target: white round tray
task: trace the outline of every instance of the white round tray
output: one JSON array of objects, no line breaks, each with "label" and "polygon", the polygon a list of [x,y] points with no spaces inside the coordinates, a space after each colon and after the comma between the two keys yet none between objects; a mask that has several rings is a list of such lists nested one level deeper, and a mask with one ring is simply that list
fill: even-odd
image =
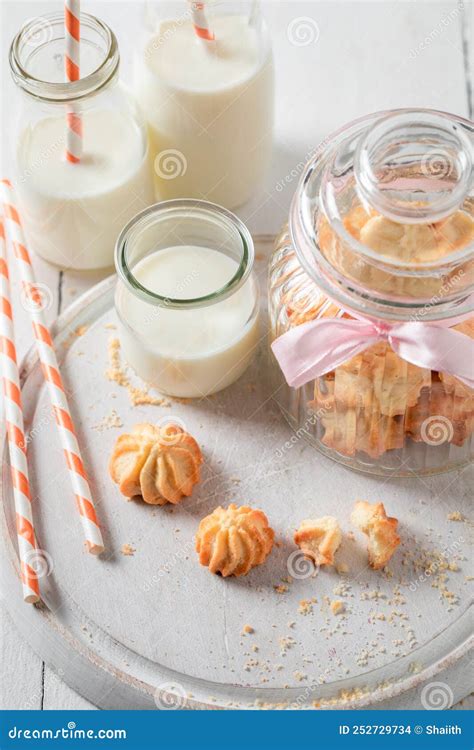
[{"label": "white round tray", "polygon": [[[405,707],[417,707],[422,685],[463,663],[470,647],[468,523],[447,520],[452,511],[467,515],[471,487],[465,471],[430,478],[380,479],[355,473],[328,460],[294,435],[273,402],[264,341],[254,364],[238,383],[210,399],[160,406],[131,406],[127,390],[106,378],[108,339],[117,336],[113,306],[114,277],[91,289],[59,319],[53,333],[105,539],[106,553],[98,560],[85,552],[74,500],[35,351],[31,351],[22,365],[24,410],[29,436],[29,464],[39,546],[48,553],[49,571],[40,581],[45,606],[33,607],[22,603],[14,527],[13,505],[5,436],[1,433],[4,461],[1,500],[2,586],[12,618],[35,650],[72,687],[101,708],[211,707],[354,708],[373,705],[410,690],[414,693]],[[107,474],[108,458],[117,436],[139,422],[178,418],[201,444],[205,457],[202,482],[191,497],[177,507],[155,507],[123,499]],[[350,571],[340,575],[333,568],[308,577],[302,571],[288,584],[288,560],[294,549],[292,533],[304,517],[336,514],[347,535],[351,509],[356,499],[383,500],[389,514],[399,518],[402,543],[385,574],[368,569],[364,541],[357,531],[352,541],[346,534],[338,558]],[[232,502],[252,504],[266,511],[278,542],[268,560],[245,578],[222,580],[199,565],[192,541],[200,519],[218,505]],[[444,558],[460,569],[423,573],[424,560]],[[446,586],[455,598],[453,603],[435,586],[440,574],[447,576]],[[453,701],[462,698],[468,690],[449,677]],[[120,416],[123,428],[105,428],[112,409]],[[328,603],[337,599],[345,603],[345,614],[333,615]],[[126,543],[136,550],[131,557],[120,553]],[[242,634],[243,626],[250,625],[254,633]]]}]

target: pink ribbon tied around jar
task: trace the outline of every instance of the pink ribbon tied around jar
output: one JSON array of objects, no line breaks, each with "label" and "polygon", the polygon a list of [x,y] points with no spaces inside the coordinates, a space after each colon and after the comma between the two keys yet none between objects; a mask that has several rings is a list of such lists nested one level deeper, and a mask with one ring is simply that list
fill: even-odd
[{"label": "pink ribbon tied around jar", "polygon": [[410,322],[391,325],[380,321],[376,322],[363,318],[339,318],[314,320],[300,325],[283,334],[272,343],[272,349],[288,384],[294,387],[299,387],[316,378],[324,375],[376,343],[387,341],[393,350],[399,357],[416,366],[452,375],[468,386],[474,389],[474,342],[469,336],[450,327],[467,318],[463,317],[455,320],[450,320],[444,323]]}]

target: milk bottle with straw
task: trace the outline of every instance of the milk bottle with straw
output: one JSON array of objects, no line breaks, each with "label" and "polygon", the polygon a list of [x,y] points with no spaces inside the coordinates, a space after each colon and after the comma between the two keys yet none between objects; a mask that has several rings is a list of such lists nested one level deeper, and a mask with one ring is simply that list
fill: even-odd
[{"label": "milk bottle with straw", "polygon": [[45,259],[63,268],[77,270],[94,270],[112,266],[115,241],[122,227],[135,213],[153,202],[153,184],[147,149],[146,128],[135,103],[118,81],[119,52],[114,32],[97,18],[79,11],[77,0],[67,0],[64,11],[31,20],[23,26],[13,40],[10,51],[10,65],[13,78],[21,93],[19,121],[14,137],[16,156],[16,185],[25,226],[31,248]]},{"label": "milk bottle with straw", "polygon": [[185,197],[204,199],[233,209],[248,200],[261,182],[271,158],[273,120],[273,66],[270,39],[260,13],[259,2],[200,2],[176,3],[156,2],[151,4],[151,30],[136,56],[135,89],[148,125],[157,199]]}]

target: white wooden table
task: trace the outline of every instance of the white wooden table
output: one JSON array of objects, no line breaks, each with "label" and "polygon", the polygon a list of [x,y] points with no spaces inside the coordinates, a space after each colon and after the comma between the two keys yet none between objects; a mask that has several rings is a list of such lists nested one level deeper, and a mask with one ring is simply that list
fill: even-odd
[{"label": "white wooden table", "polygon": [[[471,117],[473,113],[472,81],[473,77],[472,3],[459,4],[451,0],[371,1],[263,0],[264,12],[273,35],[277,82],[275,155],[265,187],[239,214],[254,233],[275,233],[286,218],[290,201],[303,165],[311,151],[329,132],[356,117],[372,111],[395,107],[432,107]],[[85,709],[94,707],[73,691],[38,658],[20,638],[0,601],[0,660],[3,674],[13,676],[0,683],[0,708],[21,709]],[[61,7],[60,3],[25,0],[0,0],[1,24],[0,94],[3,103],[1,109],[2,177],[11,173],[12,125],[14,121],[13,86],[8,73],[7,51],[12,37],[23,21]],[[99,16],[111,25],[118,37],[122,56],[122,77],[129,82],[133,55],[133,42],[139,32],[142,19],[142,4],[132,0],[84,1],[84,9]],[[51,322],[74,299],[101,278],[60,272],[35,258],[37,278],[49,286],[52,301],[47,313]],[[288,27],[294,19],[311,19],[310,24],[320,32],[307,44],[294,45],[289,38]],[[18,347],[21,355],[30,345],[29,324],[24,312],[17,306],[15,319]],[[13,273],[13,287],[18,290],[18,282]],[[460,708],[472,705],[468,698]]]}]

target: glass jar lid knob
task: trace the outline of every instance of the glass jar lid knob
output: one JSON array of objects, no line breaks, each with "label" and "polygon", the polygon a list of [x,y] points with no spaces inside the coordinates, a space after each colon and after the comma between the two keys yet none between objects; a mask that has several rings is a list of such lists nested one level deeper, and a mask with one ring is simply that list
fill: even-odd
[{"label": "glass jar lid knob", "polygon": [[355,154],[355,173],[357,190],[363,203],[398,223],[409,224],[433,223],[444,218],[460,208],[472,188],[473,166],[473,150],[472,135],[458,123],[438,113],[412,110],[388,115],[377,122],[360,141]]}]

